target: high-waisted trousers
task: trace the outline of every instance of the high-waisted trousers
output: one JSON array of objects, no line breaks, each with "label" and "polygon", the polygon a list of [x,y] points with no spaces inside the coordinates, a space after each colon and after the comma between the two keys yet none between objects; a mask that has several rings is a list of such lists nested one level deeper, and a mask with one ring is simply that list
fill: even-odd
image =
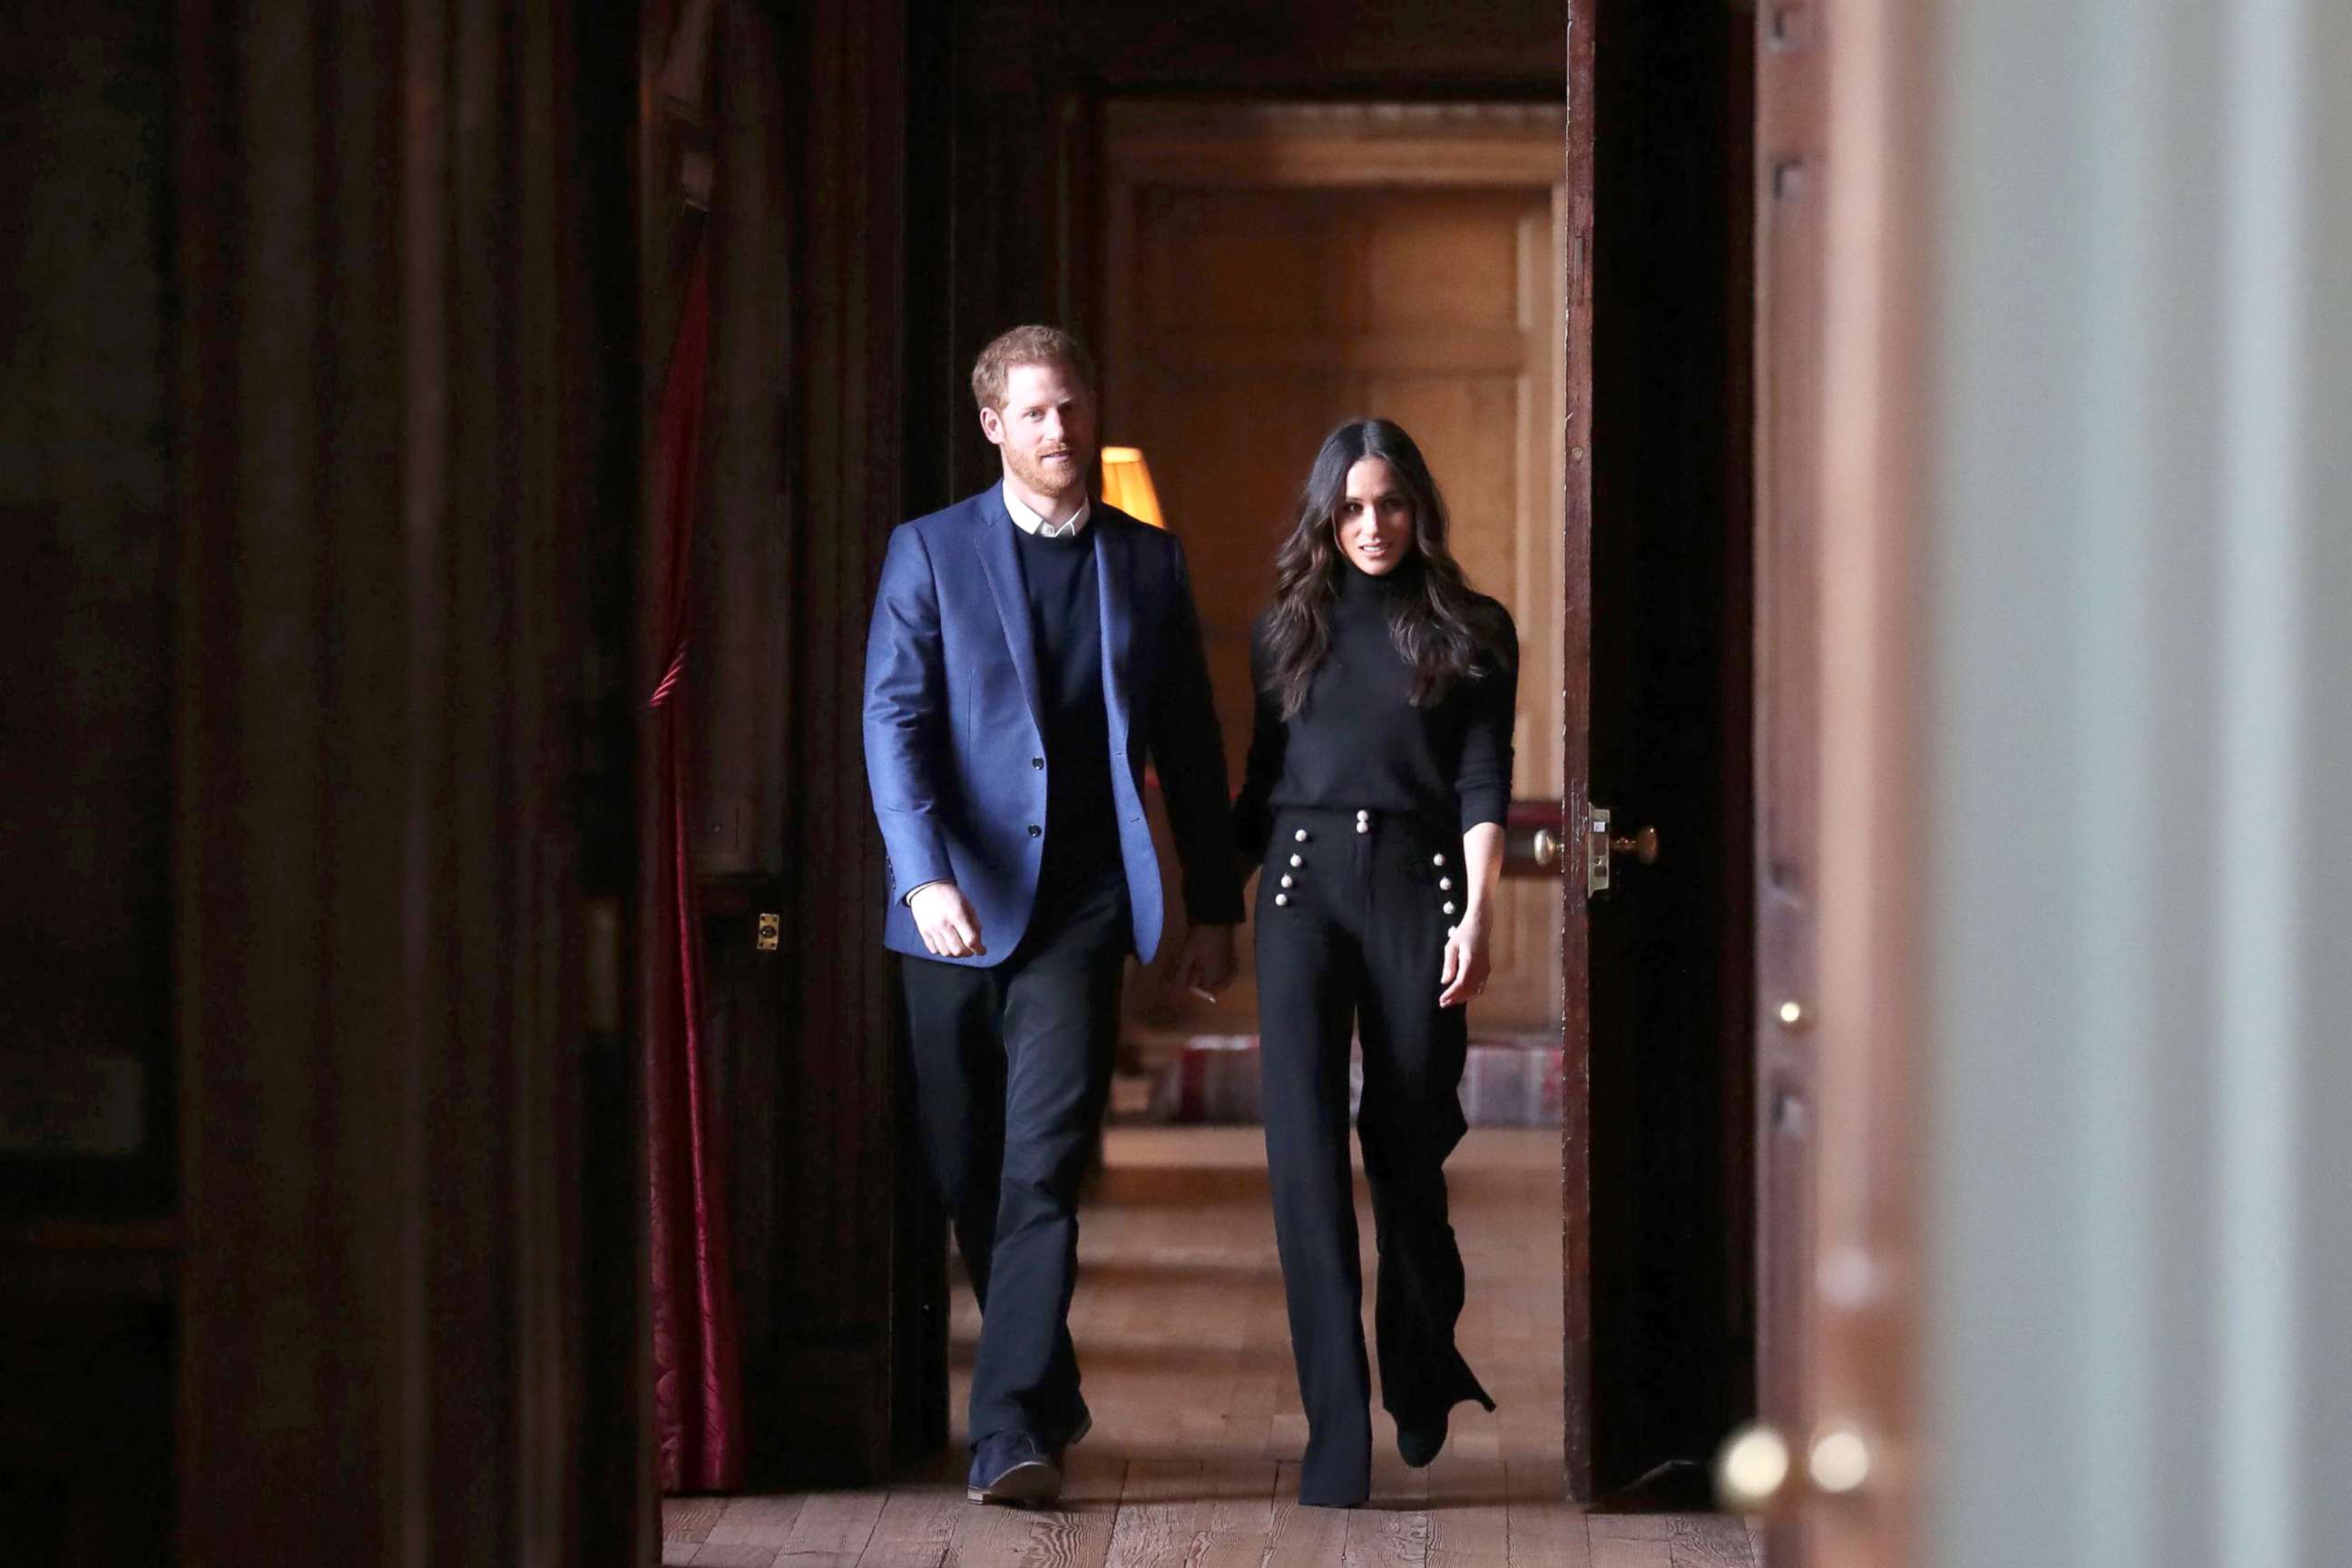
[{"label": "high-waisted trousers", "polygon": [[998,1433],[1022,1432],[1058,1448],[1085,1409],[1066,1321],[1076,1281],[1078,1190],[1108,1091],[1124,965],[1132,945],[1128,895],[1115,861],[1109,875],[1059,875],[1041,886],[1038,908],[1017,950],[996,966],[974,967],[909,957],[903,965],[918,1110],[923,1142],[983,1319],[971,1388],[967,1436],[973,1446]]},{"label": "high-waisted trousers", "polygon": [[1460,837],[1447,825],[1380,812],[1279,810],[1257,885],[1254,915],[1260,1013],[1262,1096],[1276,1233],[1298,1382],[1310,1435],[1299,1474],[1302,1503],[1350,1507],[1369,1494],[1370,1447],[1369,1370],[1360,1321],[1361,1284],[1348,1135],[1350,1037],[1360,1035],[1364,1077],[1357,1126],[1372,1202],[1378,1257],[1374,1326],[1383,1404],[1401,1426],[1428,1426],[1465,1399],[1494,1407],[1454,1344],[1465,1276],[1448,1214],[1443,1163],[1466,1129],[1457,1097],[1468,1040],[1464,1009],[1438,1006],[1444,941],[1465,896]]}]

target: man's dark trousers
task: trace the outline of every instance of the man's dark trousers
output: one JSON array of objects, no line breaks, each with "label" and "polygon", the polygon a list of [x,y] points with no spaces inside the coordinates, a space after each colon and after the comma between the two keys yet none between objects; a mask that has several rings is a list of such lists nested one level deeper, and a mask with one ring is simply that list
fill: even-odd
[{"label": "man's dark trousers", "polygon": [[1076,1369],[1066,1325],[1076,1276],[1076,1194],[1108,1094],[1124,966],[1133,941],[1125,881],[1114,862],[1091,875],[1078,869],[1041,880],[1038,910],[1016,951],[1003,963],[983,969],[908,957],[903,968],[919,1110],[926,1147],[984,1320],[971,1386],[969,1437],[974,1445],[1000,1432],[1024,1432],[1052,1448],[1066,1439],[1081,1408]]}]

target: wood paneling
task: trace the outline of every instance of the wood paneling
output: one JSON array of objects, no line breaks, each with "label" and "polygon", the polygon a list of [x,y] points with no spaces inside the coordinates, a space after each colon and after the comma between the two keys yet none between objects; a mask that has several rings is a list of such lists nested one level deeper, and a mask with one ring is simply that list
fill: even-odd
[{"label": "wood paneling", "polygon": [[[1473,582],[1512,609],[1523,646],[1515,795],[1542,798],[1559,792],[1559,678],[1557,665],[1559,487],[1551,435],[1559,426],[1557,216],[1561,199],[1560,118],[1555,109],[1460,108],[1434,116],[1400,106],[1196,106],[1114,105],[1108,127],[1107,439],[1147,450],[1170,525],[1186,540],[1230,768],[1239,779],[1251,726],[1249,629],[1270,593],[1272,555],[1292,522],[1298,488],[1324,434],[1341,418],[1362,413],[1394,418],[1417,437],[1448,498],[1454,550]],[[1499,893],[1493,982],[1473,1017],[1480,1027],[1542,1030],[1558,1026],[1558,926],[1550,887],[1513,880]],[[1180,1026],[1210,1034],[1252,1030],[1255,995],[1244,942],[1243,980],[1217,1005],[1183,1002]],[[1380,155],[1402,142],[1413,150],[1410,173]]]},{"label": "wood paneling", "polygon": [[[996,473],[996,457],[976,430],[965,385],[972,357],[989,338],[1017,321],[1055,319],[1099,342],[1106,323],[1094,156],[1102,106],[1137,96],[1182,94],[1225,100],[1549,100],[1557,95],[1564,0],[1507,0],[1468,7],[1381,5],[1360,0],[1311,0],[1275,10],[1236,0],[1171,9],[1137,0],[915,1],[916,45],[947,92],[919,95],[915,106],[950,175],[919,194],[917,248],[939,247],[940,328],[916,347],[916,404],[923,412],[918,468],[937,489],[937,503],[979,488]],[[1412,171],[1417,150],[1407,142],[1384,141],[1386,167]],[[1339,153],[1340,176],[1372,166],[1360,146]]]}]

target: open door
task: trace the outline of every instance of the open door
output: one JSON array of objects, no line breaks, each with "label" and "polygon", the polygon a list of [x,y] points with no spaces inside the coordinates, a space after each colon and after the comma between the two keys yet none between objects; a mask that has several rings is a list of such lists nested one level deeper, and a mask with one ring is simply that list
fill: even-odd
[{"label": "open door", "polygon": [[1612,0],[1575,0],[1570,8],[1565,598],[1560,666],[1566,673],[1563,861],[1565,1436],[1568,1495],[1588,1500],[1629,1494],[1680,1508],[1697,1505],[1705,1460],[1751,1409],[1754,1363],[1753,952],[1751,826],[1748,160],[1752,20],[1729,14],[1696,17]]}]

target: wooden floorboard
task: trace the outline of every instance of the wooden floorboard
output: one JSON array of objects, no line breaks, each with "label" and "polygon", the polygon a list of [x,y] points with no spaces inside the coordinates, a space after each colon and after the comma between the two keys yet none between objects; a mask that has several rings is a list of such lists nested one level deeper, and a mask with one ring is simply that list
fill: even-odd
[{"label": "wooden floorboard", "polygon": [[[1403,1467],[1375,1388],[1373,1499],[1360,1510],[1299,1508],[1296,1468],[1307,1436],[1292,1363],[1258,1129],[1117,1129],[1081,1227],[1081,1281],[1071,1321],[1096,1429],[1071,1455],[1062,1504],[1037,1511],[974,1507],[964,1500],[961,1465],[951,1457],[889,1488],[777,1496],[670,1499],[664,1505],[663,1563],[728,1568],[1755,1568],[1757,1547],[1741,1521],[1714,1515],[1589,1515],[1562,1500],[1557,1133],[1483,1128],[1469,1134],[1448,1167],[1470,1291],[1460,1331],[1465,1356],[1498,1400],[1497,1412],[1458,1408],[1445,1452],[1425,1471]],[[956,1446],[978,1314],[959,1285],[950,1338]],[[1374,1266],[1370,1213],[1359,1186],[1365,1279]]]}]

